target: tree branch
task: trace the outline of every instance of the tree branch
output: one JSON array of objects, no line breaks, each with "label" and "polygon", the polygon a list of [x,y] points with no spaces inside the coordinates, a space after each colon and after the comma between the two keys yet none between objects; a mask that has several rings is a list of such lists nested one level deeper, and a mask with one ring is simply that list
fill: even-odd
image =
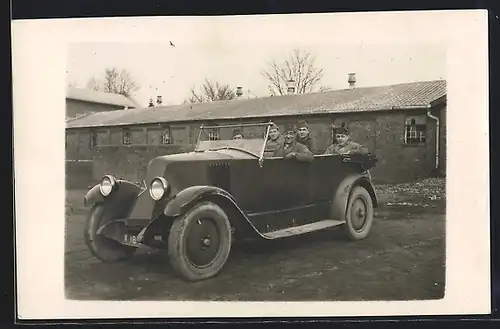
[{"label": "tree branch", "polygon": [[317,68],[315,65],[315,57],[312,56],[310,52],[302,50],[298,48],[294,48],[290,53],[289,57],[278,63],[274,60],[268,64],[266,68],[261,71],[261,76],[268,82],[268,88],[273,95],[279,94],[282,95],[286,93],[287,87],[287,82],[291,79],[295,80],[296,90],[297,93],[305,93],[314,91],[316,86],[321,80],[323,76],[323,69]]},{"label": "tree branch", "polygon": [[196,91],[195,87],[190,88],[190,92],[191,96],[188,98],[187,102],[192,103],[198,103],[210,101],[228,100],[235,99],[236,95],[233,89],[227,84],[223,84],[218,81],[214,82],[206,78],[204,82],[201,86],[199,92]]}]

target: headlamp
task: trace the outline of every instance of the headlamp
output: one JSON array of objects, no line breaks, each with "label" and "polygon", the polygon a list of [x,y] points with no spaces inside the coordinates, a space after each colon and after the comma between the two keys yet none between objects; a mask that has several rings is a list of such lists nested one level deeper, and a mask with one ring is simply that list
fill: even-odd
[{"label": "headlamp", "polygon": [[156,178],[152,180],[151,185],[149,192],[150,192],[150,196],[156,201],[160,200],[168,189],[169,185],[167,181],[167,180],[162,177],[156,177]]},{"label": "headlamp", "polygon": [[102,179],[99,187],[100,191],[103,196],[107,196],[111,193],[114,188],[116,184],[116,180],[113,176],[109,175],[105,175]]}]

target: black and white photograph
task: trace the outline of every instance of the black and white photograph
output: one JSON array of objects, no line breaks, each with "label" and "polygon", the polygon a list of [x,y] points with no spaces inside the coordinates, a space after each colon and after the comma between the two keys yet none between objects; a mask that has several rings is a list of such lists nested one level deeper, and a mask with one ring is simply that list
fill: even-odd
[{"label": "black and white photograph", "polygon": [[[423,314],[489,312],[489,259],[487,75],[486,19],[483,11],[415,12],[95,19],[19,23],[13,51],[20,86],[15,101],[34,84],[29,73],[36,65],[43,85],[46,117],[32,109],[35,95],[19,102],[19,157],[25,167],[18,168],[18,186],[31,198],[51,196],[53,206],[18,204],[17,232],[18,246],[18,288],[27,313],[42,315],[34,306],[38,294],[52,290],[56,304],[45,306],[51,317],[208,316],[212,310],[216,316],[377,315],[413,314],[411,303],[421,303]],[[43,135],[30,133],[28,127],[43,119],[55,149],[41,154]],[[59,272],[47,285],[37,278],[36,272],[51,272]],[[37,63],[29,62],[28,52],[45,43]],[[53,39],[38,40],[37,28],[45,24]],[[473,304],[463,305],[470,292],[478,294]],[[56,236],[50,245],[38,244],[50,236]],[[32,151],[30,164],[26,164],[28,145]],[[259,308],[249,308],[246,302],[259,302]],[[47,182],[28,182],[28,175]]]}]

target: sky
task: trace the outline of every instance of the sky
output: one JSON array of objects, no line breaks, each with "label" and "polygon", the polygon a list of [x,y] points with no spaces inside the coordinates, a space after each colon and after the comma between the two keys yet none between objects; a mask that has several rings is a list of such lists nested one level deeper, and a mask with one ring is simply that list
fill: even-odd
[{"label": "sky", "polygon": [[[345,19],[320,19],[306,15],[309,17],[269,17],[261,20],[233,17],[229,19],[211,18],[168,21],[170,25],[185,33],[173,33],[170,38],[153,42],[148,37],[141,41],[96,42],[90,41],[70,43],[68,47],[67,81],[78,87],[84,87],[91,77],[102,77],[106,67],[114,67],[128,70],[140,88],[132,97],[142,106],[147,106],[149,99],[161,95],[165,105],[179,104],[186,99],[192,86],[200,86],[206,78],[233,86],[243,86],[244,96],[269,96],[267,83],[260,73],[272,59],[284,59],[295,46],[308,51],[316,58],[316,66],[325,70],[321,84],[334,89],[348,88],[348,72],[356,73],[357,87],[381,85],[446,78],[446,48],[435,40],[418,38],[412,44],[411,33],[407,34],[408,41],[385,37],[382,41],[367,37],[358,31],[349,34],[349,25],[345,25]],[[329,31],[342,31],[342,37],[335,35]],[[408,30],[414,29],[410,21],[404,28]],[[176,46],[170,47],[169,40]],[[384,20],[380,16],[379,25]]]}]

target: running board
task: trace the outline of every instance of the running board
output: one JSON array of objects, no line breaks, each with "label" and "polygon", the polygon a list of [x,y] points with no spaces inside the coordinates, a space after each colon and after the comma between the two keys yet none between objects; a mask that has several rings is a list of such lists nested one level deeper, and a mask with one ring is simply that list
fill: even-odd
[{"label": "running board", "polygon": [[329,220],[324,220],[316,222],[294,227],[278,230],[272,232],[264,233],[263,236],[269,239],[274,239],[303,234],[337,226],[341,225],[345,223],[345,221],[333,220],[327,219]]}]

